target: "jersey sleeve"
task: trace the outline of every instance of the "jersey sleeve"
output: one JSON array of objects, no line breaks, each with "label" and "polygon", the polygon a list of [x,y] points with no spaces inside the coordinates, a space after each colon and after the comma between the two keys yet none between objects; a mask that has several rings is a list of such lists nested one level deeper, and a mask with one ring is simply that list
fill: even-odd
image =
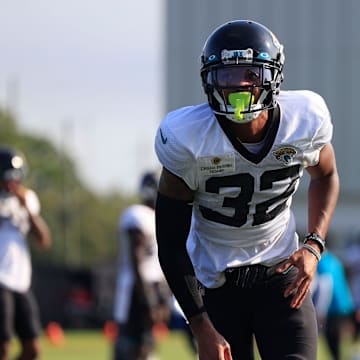
[{"label": "jersey sleeve", "polygon": [[39,215],[41,208],[39,199],[35,192],[32,190],[28,189],[26,192],[25,199],[28,210],[32,215]]},{"label": "jersey sleeve", "polygon": [[131,206],[127,208],[120,218],[119,227],[120,230],[127,231],[130,229],[137,229],[142,231],[142,227],[141,218],[139,217],[135,207]]},{"label": "jersey sleeve", "polygon": [[314,130],[310,148],[304,154],[307,160],[306,163],[310,166],[314,166],[318,164],[320,156],[320,152],[323,146],[331,142],[333,134],[333,127],[329,110],[323,98],[320,95],[316,94],[314,96],[313,111],[312,116],[314,117],[313,122],[318,125]]},{"label": "jersey sleeve", "polygon": [[188,137],[184,133],[184,129],[177,129],[182,136],[175,136],[175,133],[169,118],[165,118],[158,129],[155,140],[155,152],[162,166],[175,175],[183,179],[190,189],[195,190],[197,187],[197,173],[195,165],[195,157],[186,145],[186,141],[191,138],[190,133]]},{"label": "jersey sleeve", "polygon": [[333,125],[332,125],[330,113],[324,100],[320,97],[319,103],[321,124],[314,136],[312,144],[314,149],[321,149],[325,144],[330,143],[332,138],[333,132]]}]

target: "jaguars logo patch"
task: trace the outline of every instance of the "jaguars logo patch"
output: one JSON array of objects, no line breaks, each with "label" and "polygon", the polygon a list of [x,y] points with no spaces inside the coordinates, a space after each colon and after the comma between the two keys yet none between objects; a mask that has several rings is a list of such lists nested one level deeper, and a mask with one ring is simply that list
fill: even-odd
[{"label": "jaguars logo patch", "polygon": [[292,161],[297,152],[297,150],[293,147],[289,146],[285,146],[278,149],[272,153],[275,158],[279,161],[285,164],[285,165],[289,165]]}]

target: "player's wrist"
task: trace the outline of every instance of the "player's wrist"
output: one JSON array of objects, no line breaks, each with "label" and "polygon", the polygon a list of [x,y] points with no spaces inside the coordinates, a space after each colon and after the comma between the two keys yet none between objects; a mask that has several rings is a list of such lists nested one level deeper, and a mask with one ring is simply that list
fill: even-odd
[{"label": "player's wrist", "polygon": [[212,326],[211,323],[211,322],[206,311],[204,311],[200,313],[193,316],[188,319],[188,323],[194,335],[198,332],[200,332],[206,327]]},{"label": "player's wrist", "polygon": [[307,244],[311,246],[317,250],[320,254],[324,252],[326,247],[326,243],[324,239],[318,234],[313,232],[309,232],[304,238],[304,244]]},{"label": "player's wrist", "polygon": [[304,245],[303,243],[303,248],[304,248],[314,256],[315,256],[318,261],[318,263],[321,259],[321,254],[315,249],[316,248],[312,246],[307,243],[305,243]]},{"label": "player's wrist", "polygon": [[306,241],[304,241],[303,245],[307,244],[308,245],[315,249],[320,255],[322,252],[321,248],[317,242],[310,240]]}]

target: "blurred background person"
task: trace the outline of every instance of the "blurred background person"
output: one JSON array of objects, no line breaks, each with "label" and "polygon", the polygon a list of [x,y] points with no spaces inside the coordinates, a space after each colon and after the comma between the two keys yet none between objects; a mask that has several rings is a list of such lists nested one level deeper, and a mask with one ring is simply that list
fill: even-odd
[{"label": "blurred background person", "polygon": [[27,242],[28,233],[35,240],[36,244],[43,248],[48,248],[51,242],[49,229],[40,214],[40,202],[35,192],[25,187],[22,183],[25,175],[25,157],[15,149],[8,147],[0,147],[0,154],[0,360],[9,360],[10,343],[14,330],[21,344],[21,351],[18,360],[30,360],[38,358],[40,349],[38,338],[41,328],[38,306],[31,289],[31,282],[32,268],[29,248]]},{"label": "blurred background person", "polygon": [[155,340],[153,330],[155,324],[165,324],[169,320],[170,292],[158,261],[157,246],[155,235],[155,213],[154,209],[159,177],[156,172],[146,172],[141,179],[139,193],[143,204],[133,204],[123,212],[120,218],[118,227],[120,243],[120,254],[114,310],[114,318],[118,325],[118,336],[115,342],[114,360],[142,360],[154,358]]},{"label": "blurred background person", "polygon": [[342,260],[344,264],[354,302],[353,327],[354,352],[356,352],[357,359],[360,359],[360,231],[358,230],[351,233],[349,237],[346,245],[341,255]]},{"label": "blurred background person", "polygon": [[344,267],[341,261],[333,252],[328,249],[323,254],[318,266],[314,284],[313,299],[317,315],[319,333],[323,334],[327,345],[333,360],[341,360],[341,343],[345,328],[354,312],[353,300]]}]

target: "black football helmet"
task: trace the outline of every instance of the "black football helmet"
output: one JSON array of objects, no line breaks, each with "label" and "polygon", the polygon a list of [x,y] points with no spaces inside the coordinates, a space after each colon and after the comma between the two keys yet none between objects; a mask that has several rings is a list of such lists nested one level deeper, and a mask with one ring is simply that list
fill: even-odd
[{"label": "black football helmet", "polygon": [[0,147],[0,181],[23,180],[26,172],[26,164],[24,156],[18,151],[10,147]]},{"label": "black football helmet", "polygon": [[256,22],[249,20],[236,20],[224,24],[213,31],[205,42],[201,57],[201,72],[202,84],[210,105],[214,112],[238,123],[245,123],[251,121],[259,115],[261,111],[274,107],[280,90],[280,85],[283,80],[283,67],[285,58],[282,46],[274,34],[266,27]]},{"label": "black football helmet", "polygon": [[144,202],[150,204],[154,205],[156,200],[159,180],[159,177],[157,173],[158,172],[154,172],[148,171],[143,174],[140,184],[140,186],[139,190],[140,196]]}]

